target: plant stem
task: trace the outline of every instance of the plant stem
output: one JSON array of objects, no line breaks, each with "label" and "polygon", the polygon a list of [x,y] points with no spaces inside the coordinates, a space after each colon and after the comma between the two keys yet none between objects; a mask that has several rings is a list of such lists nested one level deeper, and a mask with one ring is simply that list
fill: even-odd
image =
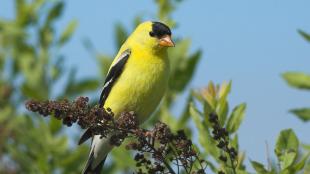
[{"label": "plant stem", "polygon": [[161,156],[161,160],[162,158],[163,162],[171,174],[176,174],[169,164],[167,162],[163,156],[162,157],[161,153],[156,150],[150,143],[146,141],[146,143],[156,154],[160,154]]}]

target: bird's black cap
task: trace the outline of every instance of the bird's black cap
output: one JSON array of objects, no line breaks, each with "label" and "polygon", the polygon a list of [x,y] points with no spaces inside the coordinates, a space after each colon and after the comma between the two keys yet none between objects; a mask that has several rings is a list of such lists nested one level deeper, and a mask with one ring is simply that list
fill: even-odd
[{"label": "bird's black cap", "polygon": [[149,33],[151,37],[155,37],[160,38],[165,35],[171,35],[171,31],[169,27],[166,25],[160,22],[152,22],[152,31]]}]

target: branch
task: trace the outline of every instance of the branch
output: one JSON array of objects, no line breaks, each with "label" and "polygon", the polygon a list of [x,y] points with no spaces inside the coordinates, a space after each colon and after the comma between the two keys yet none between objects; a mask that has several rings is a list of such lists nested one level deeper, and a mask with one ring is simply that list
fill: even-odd
[{"label": "branch", "polygon": [[[237,158],[238,154],[234,147],[229,147],[229,134],[225,128],[221,127],[220,123],[219,123],[217,114],[215,113],[211,113],[209,116],[209,120],[212,124],[213,132],[212,130],[213,138],[214,140],[218,142],[217,147],[225,153],[226,154],[222,154],[219,158],[224,164],[231,168],[233,174],[237,174],[236,169],[236,167],[238,163]],[[227,165],[227,156],[229,157],[230,161],[230,166]],[[219,171],[220,174],[226,174],[222,171]]]},{"label": "branch", "polygon": [[[134,112],[124,112],[115,120],[113,112],[109,109],[100,108],[97,105],[92,107],[88,104],[89,99],[86,97],[78,97],[75,101],[71,102],[67,100],[53,101],[37,101],[31,100],[26,103],[26,108],[31,111],[38,113],[43,116],[53,116],[62,121],[64,125],[70,126],[75,123],[79,125],[82,129],[86,129],[90,130],[91,135],[99,135],[106,137],[112,134],[110,140],[110,144],[116,146],[120,146],[125,138],[129,137],[133,137],[135,140],[126,145],[126,149],[133,150],[137,153],[134,158],[138,169],[137,174],[152,173],[164,173],[177,174],[182,173],[178,166],[182,166],[186,172],[192,170],[192,167],[197,160],[200,164],[200,167],[190,173],[195,174],[205,174],[205,169],[198,157],[198,153],[193,149],[192,142],[185,135],[184,131],[180,130],[176,134],[172,133],[168,126],[165,124],[160,122],[156,123],[153,129],[147,130],[140,128]],[[177,168],[177,172],[173,170]]]}]

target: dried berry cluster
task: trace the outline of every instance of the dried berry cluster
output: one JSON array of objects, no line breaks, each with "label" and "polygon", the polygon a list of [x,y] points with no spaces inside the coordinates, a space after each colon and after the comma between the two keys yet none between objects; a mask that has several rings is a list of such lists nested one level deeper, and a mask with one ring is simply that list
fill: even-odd
[{"label": "dried berry cluster", "polygon": [[71,102],[65,99],[58,101],[39,101],[31,100],[26,103],[26,108],[32,112],[36,112],[45,117],[52,114],[56,118],[62,120],[64,125],[70,126],[74,123],[77,122],[83,129],[91,127],[102,120],[112,120],[113,116],[110,112],[96,106],[92,108],[88,105],[88,101],[89,101],[88,97],[78,97],[75,101]]},{"label": "dried berry cluster", "polygon": [[97,106],[91,107],[88,104],[88,97],[80,97],[71,103],[67,100],[57,101],[46,101],[42,102],[30,100],[26,104],[26,108],[32,112],[36,112],[44,116],[52,115],[57,118],[62,120],[65,125],[70,126],[74,123],[80,125],[83,130],[87,128],[90,133],[88,137],[92,135],[101,135],[105,137],[113,132],[110,141],[111,145],[120,146],[124,139],[128,137],[132,137],[136,140],[126,145],[127,149],[138,151],[134,159],[135,159],[139,174],[146,173],[170,173],[174,174],[178,173],[199,174],[205,173],[206,166],[203,160],[200,160],[197,153],[194,149],[191,141],[185,135],[184,131],[178,131],[176,134],[172,133],[166,124],[158,122],[152,130],[147,130],[139,128],[136,116],[133,112],[123,112],[117,120],[114,119],[112,111],[109,109],[106,110]]},{"label": "dried berry cluster", "polygon": [[[191,140],[187,139],[185,135],[184,131],[180,130],[175,134],[172,133],[166,124],[159,122],[155,126],[152,130],[149,131],[140,129],[139,132],[134,133],[136,138],[137,136],[137,141],[129,143],[126,147],[130,149],[138,151],[138,152],[135,156],[136,164],[139,169],[137,173],[141,174],[148,173],[180,173],[181,170],[186,173],[197,174],[201,174],[205,173],[204,161],[199,159],[197,152],[193,148]],[[178,172],[174,171],[170,164],[173,164]]]},{"label": "dried berry cluster", "polygon": [[133,113],[122,113],[119,119],[115,120],[112,111],[108,109],[101,108],[97,106],[91,107],[88,104],[89,99],[86,97],[78,97],[75,101],[71,102],[65,99],[58,101],[37,101],[31,100],[26,103],[26,108],[32,112],[36,112],[45,117],[52,114],[56,118],[62,120],[63,124],[70,126],[74,123],[76,123],[83,129],[88,129],[87,132],[86,139],[80,140],[79,144],[83,143],[88,138],[94,135],[102,135],[104,138],[112,132],[113,132],[113,136],[111,138],[111,144],[118,146],[120,145],[122,141],[127,135],[128,131],[129,131],[138,127],[138,123]]},{"label": "dried berry cluster", "polygon": [[124,139],[127,137],[134,135],[134,133],[138,132],[139,130],[139,126],[137,118],[136,120],[136,115],[132,112],[123,112],[120,116],[115,122],[113,118],[113,126],[107,128],[113,131],[113,134],[110,139],[110,144],[114,145],[115,146],[120,146]]},{"label": "dried berry cluster", "polygon": [[[217,141],[218,142],[217,147],[223,151],[224,153],[218,158],[225,163],[228,161],[227,156],[228,156],[230,160],[230,164],[234,174],[236,171],[237,158],[238,154],[234,147],[230,147],[229,144],[229,135],[226,129],[222,127],[221,126],[219,122],[218,117],[216,113],[211,113],[209,116],[209,120],[212,124],[213,132],[212,130],[213,138],[213,139]],[[222,171],[219,171],[219,174],[226,174]]]}]

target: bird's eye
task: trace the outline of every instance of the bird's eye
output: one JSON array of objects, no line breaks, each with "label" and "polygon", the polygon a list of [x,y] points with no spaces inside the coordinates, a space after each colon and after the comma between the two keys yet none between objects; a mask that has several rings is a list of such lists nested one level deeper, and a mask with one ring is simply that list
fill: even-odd
[{"label": "bird's eye", "polygon": [[149,34],[151,37],[154,37],[155,35],[153,31],[150,31]]}]

